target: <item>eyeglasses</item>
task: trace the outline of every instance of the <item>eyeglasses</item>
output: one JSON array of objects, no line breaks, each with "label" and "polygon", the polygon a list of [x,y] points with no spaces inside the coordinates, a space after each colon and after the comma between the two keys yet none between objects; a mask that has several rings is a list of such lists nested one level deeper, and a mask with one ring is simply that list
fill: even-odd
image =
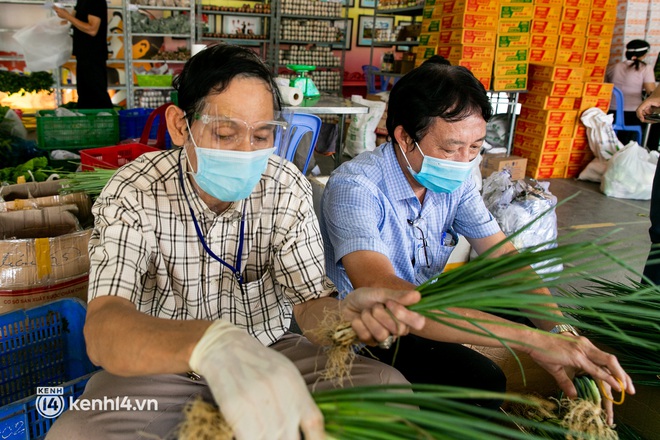
[{"label": "eyeglasses", "polygon": [[415,219],[407,219],[407,223],[413,227],[413,232],[415,239],[421,241],[416,247],[415,255],[413,258],[413,266],[418,262],[425,262],[425,266],[429,269],[431,265],[428,247],[428,243],[425,232],[427,228],[426,222],[424,218],[419,217]]},{"label": "eyeglasses", "polygon": [[194,119],[203,123],[203,134],[204,144],[210,148],[229,149],[233,149],[248,137],[251,146],[258,150],[270,148],[276,144],[276,140],[287,127],[287,123],[283,121],[258,121],[250,125],[245,121],[240,119],[223,116],[213,116],[206,114],[195,113]]}]

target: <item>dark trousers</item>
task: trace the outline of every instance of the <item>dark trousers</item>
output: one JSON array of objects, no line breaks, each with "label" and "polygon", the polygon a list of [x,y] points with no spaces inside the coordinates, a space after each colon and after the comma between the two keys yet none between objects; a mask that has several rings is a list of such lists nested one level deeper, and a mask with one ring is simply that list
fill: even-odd
[{"label": "dark trousers", "polygon": [[76,68],[76,77],[78,97],[77,108],[82,109],[97,109],[114,108],[107,91],[108,80],[107,75],[106,61],[102,59],[89,59],[84,57],[77,59]]},{"label": "dark trousers", "polygon": [[[657,246],[660,242],[660,166],[656,166],[656,170],[653,182],[650,209],[650,216],[651,226],[649,230],[649,234],[652,246],[643,273],[647,277],[656,285],[660,285],[660,260],[656,264],[652,264],[652,260],[658,260],[660,255],[653,255],[653,252],[660,254],[659,249],[654,249],[653,246]],[[652,124],[652,126],[657,125],[660,129],[660,124]]]},{"label": "dark trousers", "polygon": [[[506,389],[506,377],[498,365],[488,358],[476,351],[459,344],[438,342],[412,335],[407,335],[398,340],[398,352],[396,342],[391,348],[387,350],[376,347],[368,347],[359,353],[365,356],[369,356],[369,352],[380,361],[396,368],[410,383],[449,385],[504,393]],[[497,400],[480,400],[469,401],[483,407],[497,409],[503,401]]]},{"label": "dark trousers", "polygon": [[[646,146],[650,150],[657,150],[660,142],[660,124],[650,124],[649,130],[650,130]],[[624,123],[628,126],[640,126],[642,129],[642,133],[644,133],[645,127],[637,117],[636,113],[631,111],[626,111],[624,114]],[[629,131],[619,131],[617,134],[618,139],[625,145],[632,140],[636,140],[636,133]]]}]

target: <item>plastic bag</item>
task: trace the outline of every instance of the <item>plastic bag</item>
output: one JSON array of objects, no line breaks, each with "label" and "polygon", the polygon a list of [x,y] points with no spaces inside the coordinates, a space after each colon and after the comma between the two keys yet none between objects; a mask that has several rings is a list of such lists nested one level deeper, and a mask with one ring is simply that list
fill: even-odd
[{"label": "plastic bag", "polygon": [[[542,213],[555,206],[557,202],[556,197],[549,192],[549,182],[530,181],[522,179],[514,181],[507,169],[493,174],[484,180],[482,197],[486,206],[496,219],[505,235],[510,236],[534,220],[533,224],[519,235],[513,238],[512,243],[519,250],[547,243],[538,250],[557,247],[557,217],[554,210],[539,218]],[[558,261],[550,261],[536,264],[534,267],[538,274],[550,274],[563,270],[563,265]]]},{"label": "plastic bag", "polygon": [[586,180],[596,182],[601,182],[603,174],[607,167],[607,163],[615,153],[623,148],[623,144],[618,139],[612,127],[613,121],[613,115],[607,115],[601,109],[593,107],[588,109],[583,112],[580,118],[586,128],[589,145],[595,157],[585,168],[578,177],[579,180]]},{"label": "plastic bag", "polygon": [[385,111],[386,107],[386,103],[379,101],[373,101],[365,99],[358,95],[353,95],[350,101],[369,107],[369,112],[365,114],[354,114],[348,128],[345,142],[344,153],[350,157],[353,157],[365,151],[373,151],[376,147],[376,136],[375,131],[381,118]]},{"label": "plastic bag", "polygon": [[28,135],[27,131],[20,117],[12,109],[8,109],[6,113],[4,119],[0,123],[0,133],[4,133],[13,136],[23,139],[27,139]]},{"label": "plastic bag", "polygon": [[21,29],[14,34],[13,38],[19,43],[23,50],[27,69],[33,72],[51,70],[56,69],[62,65],[71,58],[72,50],[72,39],[70,35],[70,23],[58,17],[52,17],[25,28]]},{"label": "plastic bag", "polygon": [[631,141],[623,149],[618,152],[609,160],[607,169],[603,176],[601,183],[601,191],[610,197],[629,199],[648,200],[651,198],[652,185],[658,156],[657,152],[649,153],[646,149],[639,146],[638,142]]}]

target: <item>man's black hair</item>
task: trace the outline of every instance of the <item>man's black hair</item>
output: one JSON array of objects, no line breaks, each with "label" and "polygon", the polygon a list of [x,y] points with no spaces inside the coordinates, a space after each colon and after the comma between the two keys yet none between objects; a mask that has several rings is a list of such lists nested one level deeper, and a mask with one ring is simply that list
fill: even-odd
[{"label": "man's black hair", "polygon": [[173,86],[178,92],[178,106],[186,112],[186,116],[191,124],[194,114],[203,111],[205,99],[208,95],[222,93],[234,78],[245,77],[262,79],[268,86],[273,94],[273,104],[275,110],[281,110],[281,96],[268,67],[253,51],[234,45],[218,44],[204,49],[187,61],[182,71],[173,81]]},{"label": "man's black hair", "polygon": [[419,141],[428,131],[434,119],[438,117],[448,122],[455,122],[460,121],[474,114],[480,114],[487,122],[492,114],[492,107],[484,87],[466,67],[441,64],[436,62],[427,62],[416,68],[398,80],[390,92],[386,124],[389,135],[394,142],[394,131],[397,126],[402,125],[404,129],[414,140]]}]

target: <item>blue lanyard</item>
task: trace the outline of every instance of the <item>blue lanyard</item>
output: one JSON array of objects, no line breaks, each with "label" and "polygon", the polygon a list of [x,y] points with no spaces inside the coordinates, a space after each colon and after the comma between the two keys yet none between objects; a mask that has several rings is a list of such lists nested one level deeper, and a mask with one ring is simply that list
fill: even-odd
[{"label": "blue lanyard", "polygon": [[242,213],[239,237],[238,253],[237,257],[236,268],[226,262],[215,254],[208,246],[205,240],[185,190],[184,183],[184,179],[181,162],[179,160],[179,173],[181,188],[189,208],[191,214],[198,238],[206,252],[213,258],[232,271],[238,282],[243,294],[243,278],[241,274],[241,260],[243,247],[244,235],[246,203],[244,203]]}]

